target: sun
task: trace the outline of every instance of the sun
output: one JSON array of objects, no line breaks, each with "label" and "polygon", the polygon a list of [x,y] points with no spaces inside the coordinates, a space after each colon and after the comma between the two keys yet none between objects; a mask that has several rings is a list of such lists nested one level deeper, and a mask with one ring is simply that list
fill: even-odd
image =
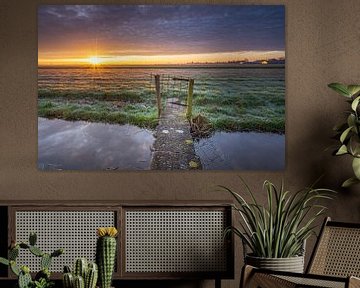
[{"label": "sun", "polygon": [[88,62],[94,65],[97,65],[102,63],[103,62],[102,59],[96,56],[92,56],[88,58]]}]

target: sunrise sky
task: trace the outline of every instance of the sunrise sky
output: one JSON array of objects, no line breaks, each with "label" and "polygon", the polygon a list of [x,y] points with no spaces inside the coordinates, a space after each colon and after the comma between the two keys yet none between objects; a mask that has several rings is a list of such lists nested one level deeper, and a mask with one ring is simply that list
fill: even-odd
[{"label": "sunrise sky", "polygon": [[184,64],[194,62],[213,62],[239,60],[256,60],[285,57],[285,11],[284,6],[278,5],[274,6],[238,5],[226,6],[218,5],[68,5],[45,5],[38,8],[38,65],[143,65],[166,64]]}]

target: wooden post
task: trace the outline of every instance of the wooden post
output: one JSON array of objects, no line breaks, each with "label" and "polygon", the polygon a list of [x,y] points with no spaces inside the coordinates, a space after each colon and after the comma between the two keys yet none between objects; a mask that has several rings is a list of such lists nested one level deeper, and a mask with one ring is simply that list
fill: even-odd
[{"label": "wooden post", "polygon": [[186,116],[189,120],[192,116],[192,109],[193,95],[194,79],[189,79],[188,89],[187,104],[187,109]]},{"label": "wooden post", "polygon": [[161,88],[160,83],[160,75],[158,74],[156,75],[155,76],[155,85],[157,101],[158,111],[158,117],[160,117],[162,110],[161,95],[160,86]]}]

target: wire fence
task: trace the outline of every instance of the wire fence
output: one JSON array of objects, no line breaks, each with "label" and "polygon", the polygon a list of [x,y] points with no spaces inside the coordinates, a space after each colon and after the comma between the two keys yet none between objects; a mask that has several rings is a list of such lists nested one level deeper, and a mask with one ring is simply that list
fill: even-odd
[{"label": "wire fence", "polygon": [[[190,78],[177,75],[167,74],[160,74],[160,94],[161,92],[162,106],[164,107],[167,101],[173,104],[182,105],[187,105],[187,98],[189,89],[188,85]],[[155,94],[156,92],[156,83],[155,76],[159,74],[148,73],[149,80],[147,88]]]}]

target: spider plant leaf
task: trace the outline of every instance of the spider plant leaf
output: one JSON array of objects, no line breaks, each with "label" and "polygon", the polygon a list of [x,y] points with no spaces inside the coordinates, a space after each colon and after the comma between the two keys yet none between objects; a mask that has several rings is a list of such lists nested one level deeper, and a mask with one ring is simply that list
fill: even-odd
[{"label": "spider plant leaf", "polygon": [[255,198],[253,193],[250,188],[242,177],[239,176],[239,177],[246,189],[246,190],[250,196],[254,204],[258,205],[256,198]]},{"label": "spider plant leaf", "polygon": [[[269,181],[264,181],[264,188],[267,194],[267,203],[263,206],[257,203],[249,187],[246,188],[251,197],[252,202],[248,202],[239,194],[229,189],[224,189],[234,196],[238,204],[233,208],[241,215],[240,228],[233,233],[240,237],[256,256],[263,257],[291,257],[300,253],[304,242],[313,232],[315,220],[324,213],[325,207],[317,203],[317,201],[331,199],[333,191],[328,189],[315,189],[311,186],[300,190],[294,193],[284,190],[283,183],[279,189]],[[308,217],[311,211],[312,216]]]}]

